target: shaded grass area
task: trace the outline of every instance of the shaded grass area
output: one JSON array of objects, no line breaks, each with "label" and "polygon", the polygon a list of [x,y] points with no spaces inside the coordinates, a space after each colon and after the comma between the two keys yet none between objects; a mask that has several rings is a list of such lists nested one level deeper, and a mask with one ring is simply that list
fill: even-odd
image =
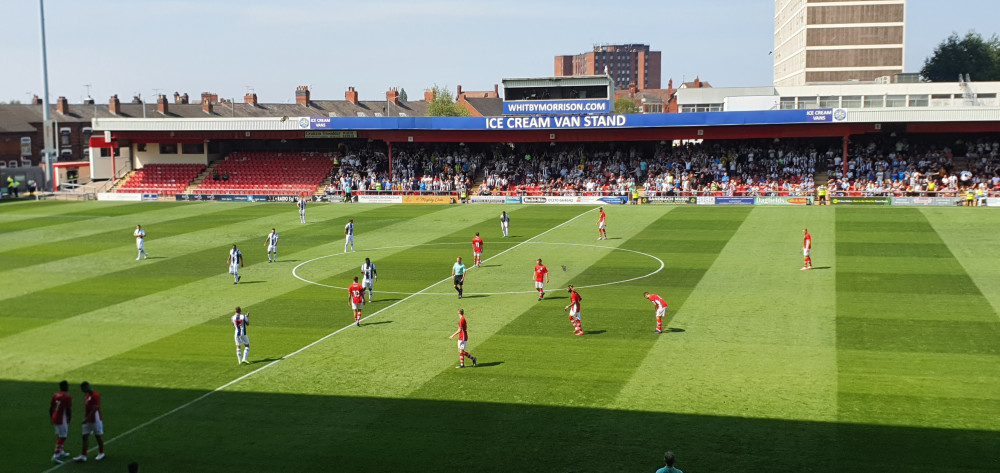
[{"label": "shaded grass area", "polygon": [[[665,447],[678,452],[678,466],[688,471],[733,471],[739,469],[782,472],[893,471],[987,472],[997,470],[996,448],[1000,447],[1000,434],[991,431],[916,428],[865,424],[808,422],[501,403],[279,394],[223,391],[108,445],[108,458],[100,464],[103,471],[124,471],[127,463],[138,460],[144,471],[330,471],[449,471],[468,468],[477,471],[652,471],[659,467]],[[48,460],[54,437],[45,425],[45,415],[31,412],[42,410],[56,383],[0,383],[0,389],[15,399],[16,419],[24,425],[40,424],[8,444],[24,454],[8,458],[7,471],[40,471],[52,465]],[[95,385],[104,402],[108,439],[161,412],[149,409],[150,403],[180,405],[201,396],[205,391]],[[67,447],[75,455],[80,445],[78,425],[74,421]],[[80,400],[76,385],[71,393]]]}]

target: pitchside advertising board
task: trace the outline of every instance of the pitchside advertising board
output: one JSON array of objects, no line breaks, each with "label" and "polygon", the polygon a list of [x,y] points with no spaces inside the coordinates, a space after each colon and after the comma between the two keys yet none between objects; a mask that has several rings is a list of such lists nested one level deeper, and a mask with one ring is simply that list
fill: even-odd
[{"label": "pitchside advertising board", "polygon": [[278,201],[273,199],[284,196],[249,195],[193,194],[175,194],[175,201],[204,201],[227,202],[257,202]]},{"label": "pitchside advertising board", "polygon": [[522,196],[521,201],[525,204],[546,204],[569,205],[616,205],[626,203],[626,198],[619,196],[607,196],[603,197],[585,196]]},{"label": "pitchside advertising board", "polygon": [[959,206],[963,204],[964,200],[963,198],[951,197],[893,197],[891,201],[891,206]]},{"label": "pitchside advertising board", "polygon": [[754,205],[755,201],[755,197],[714,197],[714,205]]},{"label": "pitchside advertising board", "polygon": [[520,197],[494,196],[471,196],[468,201],[472,204],[521,204],[522,202]]},{"label": "pitchside advertising board", "polygon": [[838,115],[831,109],[815,110],[779,110],[736,112],[711,112],[668,114],[635,114],[625,115],[605,114],[589,115],[579,112],[560,115],[529,114],[522,116],[483,117],[300,117],[296,119],[300,130],[515,130],[602,129],[754,125],[809,123],[834,123]]},{"label": "pitchside advertising board", "polygon": [[835,205],[869,206],[885,206],[890,205],[892,198],[887,196],[868,196],[864,197],[831,197],[831,203]]},{"label": "pitchside advertising board", "polygon": [[809,196],[763,196],[754,198],[754,205],[813,205],[813,197]]},{"label": "pitchside advertising board", "polygon": [[697,197],[689,196],[652,196],[645,199],[645,203],[654,204],[681,205],[690,205],[697,204]]}]

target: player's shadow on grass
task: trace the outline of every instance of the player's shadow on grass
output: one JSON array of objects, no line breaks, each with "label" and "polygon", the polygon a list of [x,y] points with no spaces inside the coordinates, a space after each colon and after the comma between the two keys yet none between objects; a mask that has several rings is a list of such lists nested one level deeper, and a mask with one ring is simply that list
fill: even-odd
[{"label": "player's shadow on grass", "polygon": [[165,259],[168,257],[160,256],[153,256],[151,257],[147,257],[146,259],[150,260]]},{"label": "player's shadow on grass", "polygon": [[483,265],[480,267],[484,268],[499,267],[503,265],[497,264],[492,264],[490,265]]},{"label": "player's shadow on grass", "polygon": [[463,299],[478,298],[483,298],[488,297],[487,295],[479,294],[475,295],[463,295]]},{"label": "player's shadow on grass", "polygon": [[587,335],[601,335],[606,333],[606,330],[597,330],[589,331],[589,330],[584,332],[586,336]]},{"label": "player's shadow on grass", "polygon": [[827,266],[823,267],[816,267],[810,268],[813,270],[824,270],[831,269],[831,267],[830,266]]},{"label": "player's shadow on grass", "polygon": [[287,263],[298,262],[301,260],[293,259],[283,259],[275,262],[282,263]]},{"label": "player's shadow on grass", "polygon": [[380,299],[376,300],[373,302],[368,302],[367,304],[377,303],[386,302],[393,302],[401,300],[401,298],[386,298],[384,299]]},{"label": "player's shadow on grass", "polygon": [[254,364],[269,363],[281,360],[281,358],[264,358],[266,359],[252,360],[248,363],[252,365]]},{"label": "player's shadow on grass", "polygon": [[240,281],[237,285],[256,284],[266,282],[264,281],[254,280],[256,281]]},{"label": "player's shadow on grass", "polygon": [[505,362],[501,361],[492,361],[494,362],[490,362],[478,363],[476,367],[476,368],[493,367],[501,365]]},{"label": "player's shadow on grass", "polygon": [[394,323],[393,322],[392,320],[385,320],[387,321],[370,322],[366,322],[361,325],[365,326],[378,325]]},{"label": "player's shadow on grass", "polygon": [[666,329],[665,332],[670,333],[682,333],[686,332],[686,330],[681,328],[672,327]]}]

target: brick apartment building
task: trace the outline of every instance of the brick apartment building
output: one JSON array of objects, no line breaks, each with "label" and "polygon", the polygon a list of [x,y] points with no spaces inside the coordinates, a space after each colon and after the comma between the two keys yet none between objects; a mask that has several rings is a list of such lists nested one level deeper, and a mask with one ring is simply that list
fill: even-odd
[{"label": "brick apartment building", "polygon": [[575,55],[556,56],[554,76],[595,75],[605,74],[605,69],[615,82],[618,89],[625,89],[634,83],[639,90],[650,89],[659,89],[661,85],[661,51],[651,51],[649,45],[641,44],[623,44],[619,45],[595,45],[592,51]]}]

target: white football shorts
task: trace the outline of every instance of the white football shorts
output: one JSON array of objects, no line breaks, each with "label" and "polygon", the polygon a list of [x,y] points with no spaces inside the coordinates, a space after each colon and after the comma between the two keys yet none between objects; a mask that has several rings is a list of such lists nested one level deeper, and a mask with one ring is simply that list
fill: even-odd
[{"label": "white football shorts", "polygon": [[277,246],[275,245],[268,245],[267,250],[268,253],[277,252]]},{"label": "white football shorts", "polygon": [[664,317],[667,311],[667,307],[661,307],[656,310],[656,317]]},{"label": "white football shorts", "polygon": [[458,350],[462,351],[466,351],[467,344],[467,340],[459,340],[457,346],[458,346]]},{"label": "white football shorts", "polygon": [[361,310],[363,307],[364,303],[363,301],[358,303],[356,303],[352,301],[351,304],[353,310]]},{"label": "white football shorts", "polygon": [[362,282],[362,287],[368,289],[374,288],[373,287],[373,280],[371,279],[363,279]]},{"label": "white football shorts", "polygon": [[571,307],[569,311],[569,315],[577,320],[581,320],[582,315],[582,311],[576,311],[576,309],[572,307]]},{"label": "white football shorts", "polygon": [[249,345],[249,341],[248,336],[244,334],[245,335],[234,335],[235,341],[236,346],[244,345],[247,346]]},{"label": "white football shorts", "polygon": [[543,289],[544,287],[544,282],[536,281],[535,284],[535,288],[538,289]]},{"label": "white football shorts", "polygon": [[98,435],[104,435],[103,421],[100,417],[100,413],[98,411],[95,415],[96,422],[90,423],[85,421],[82,426],[82,435],[87,436],[91,434]]},{"label": "white football shorts", "polygon": [[804,248],[803,251],[804,258],[805,257],[809,257],[811,252],[811,249]]},{"label": "white football shorts", "polygon": [[57,437],[62,438],[68,438],[68,423],[64,423],[60,424],[53,424],[54,429]]}]

